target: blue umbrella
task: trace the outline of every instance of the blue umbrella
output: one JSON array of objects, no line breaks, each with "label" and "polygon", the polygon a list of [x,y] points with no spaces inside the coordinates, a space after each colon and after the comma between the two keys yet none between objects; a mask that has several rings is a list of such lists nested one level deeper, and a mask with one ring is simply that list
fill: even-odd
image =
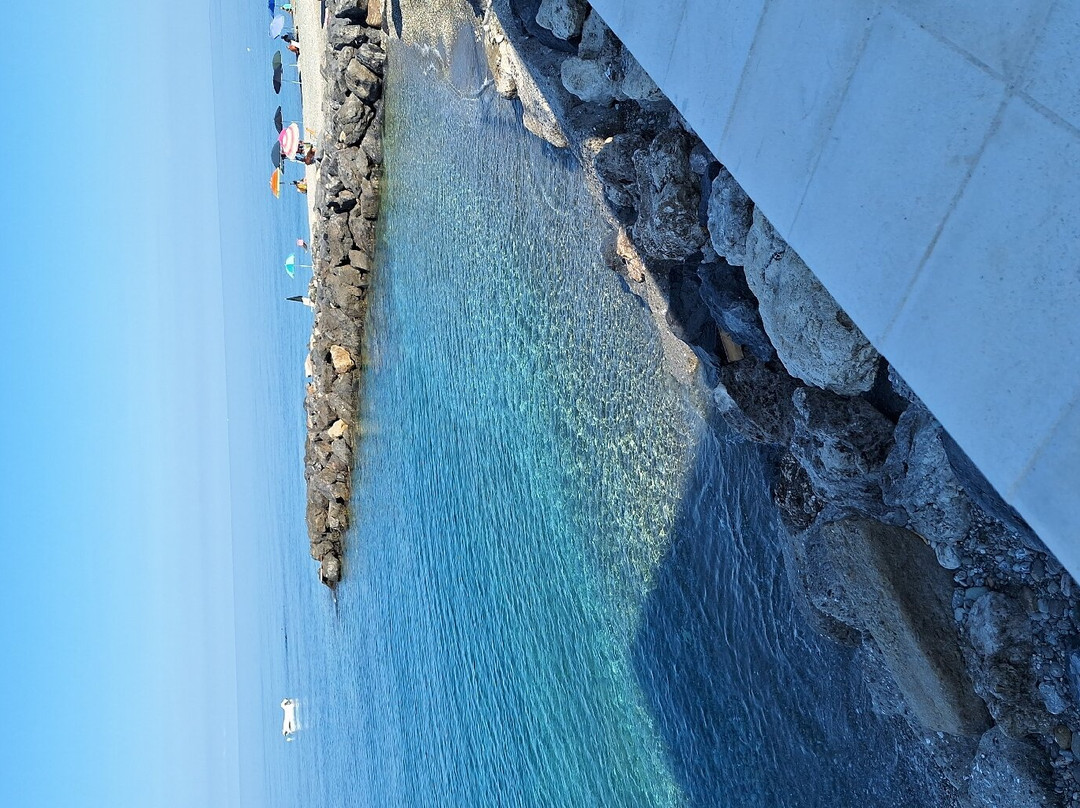
[{"label": "blue umbrella", "polygon": [[273,14],[275,10],[275,0],[268,0],[268,8],[270,13]]},{"label": "blue umbrella", "polygon": [[269,28],[269,36],[272,38],[277,38],[281,33],[285,24],[285,17],[280,15],[273,18]]}]

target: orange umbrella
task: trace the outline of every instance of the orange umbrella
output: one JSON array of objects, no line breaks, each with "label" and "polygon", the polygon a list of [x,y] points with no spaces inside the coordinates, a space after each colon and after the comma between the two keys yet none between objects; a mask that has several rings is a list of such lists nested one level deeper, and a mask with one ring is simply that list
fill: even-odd
[{"label": "orange umbrella", "polygon": [[270,178],[270,187],[275,197],[280,197],[280,186],[282,175],[281,169],[275,169]]}]

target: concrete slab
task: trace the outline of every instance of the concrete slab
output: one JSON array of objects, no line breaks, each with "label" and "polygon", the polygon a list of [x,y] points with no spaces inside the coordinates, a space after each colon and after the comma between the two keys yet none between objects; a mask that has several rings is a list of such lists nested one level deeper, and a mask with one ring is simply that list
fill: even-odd
[{"label": "concrete slab", "polygon": [[742,78],[740,90],[720,141],[718,157],[737,178],[751,198],[763,200],[762,209],[779,231],[789,233],[807,184],[828,140],[848,84],[865,47],[872,20],[878,15],[877,5],[860,0],[825,0],[811,5],[802,0],[771,0],[764,14]]},{"label": "concrete slab", "polygon": [[1029,63],[1021,89],[1032,97],[1034,101],[1051,109],[1071,125],[1080,129],[1080,35],[1080,4],[1070,0],[1058,0],[1050,14],[1042,36],[1038,43]]},{"label": "concrete slab", "polygon": [[719,140],[739,88],[740,79],[765,6],[765,0],[685,0],[685,7],[674,49],[665,72],[665,85],[671,88],[669,97],[703,139]]},{"label": "concrete slab", "polygon": [[1008,80],[1018,78],[1037,39],[1042,31],[1052,0],[951,0],[947,4],[936,0],[892,0],[893,6],[927,29],[959,47]]},{"label": "concrete slab", "polygon": [[1050,546],[1061,563],[1071,571],[1080,570],[1080,536],[1077,531],[1080,520],[1080,497],[1077,492],[1080,481],[1080,453],[1076,450],[1080,445],[1080,402],[1074,402],[1058,423],[1038,455],[1018,483],[1008,494],[1008,498],[1024,514],[1037,534],[1043,537],[1052,537]]},{"label": "concrete slab", "polygon": [[1006,86],[900,14],[886,8],[874,22],[872,32],[794,223],[786,237],[872,342],[878,342],[904,297],[941,222],[968,177],[1005,96]]},{"label": "concrete slab", "polygon": [[[1080,183],[1060,182],[1061,177],[1075,176],[1080,165],[1080,140],[1071,132],[1052,123],[1017,97],[1009,104],[972,177],[947,222],[904,308],[879,346],[1001,493],[1011,488],[1065,408],[1080,393],[1080,320],[1076,308],[1080,290],[1075,247],[1080,241]],[[1080,463],[1080,446],[1073,447]]]}]

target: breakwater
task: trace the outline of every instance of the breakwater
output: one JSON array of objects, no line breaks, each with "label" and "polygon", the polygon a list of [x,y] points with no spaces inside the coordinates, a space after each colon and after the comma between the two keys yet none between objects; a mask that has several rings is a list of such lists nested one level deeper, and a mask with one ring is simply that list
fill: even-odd
[{"label": "breakwater", "polygon": [[351,522],[350,504],[356,445],[362,430],[357,418],[364,340],[363,328],[375,251],[375,230],[378,217],[382,171],[382,91],[385,54],[381,4],[372,0],[331,0],[325,20],[328,42],[321,70],[326,83],[322,151],[314,202],[317,216],[312,235],[313,277],[308,291],[315,316],[305,371],[308,381],[305,403],[308,433],[304,459],[307,488],[307,518],[311,556],[319,563],[320,580],[332,587],[342,578],[345,536]]}]

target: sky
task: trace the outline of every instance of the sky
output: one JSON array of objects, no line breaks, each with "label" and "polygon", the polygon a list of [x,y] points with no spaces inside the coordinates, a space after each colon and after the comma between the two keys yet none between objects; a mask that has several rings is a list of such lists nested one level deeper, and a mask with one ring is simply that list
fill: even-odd
[{"label": "sky", "polygon": [[10,285],[0,317],[3,362],[0,473],[4,547],[0,562],[0,633],[6,664],[0,667],[0,687],[6,694],[6,726],[0,736],[0,804],[7,806],[211,806],[236,804],[235,660],[225,363],[208,0],[171,4],[125,0],[92,6],[60,0],[12,6],[0,62],[0,93],[13,136],[0,188],[0,233],[7,248]]}]

